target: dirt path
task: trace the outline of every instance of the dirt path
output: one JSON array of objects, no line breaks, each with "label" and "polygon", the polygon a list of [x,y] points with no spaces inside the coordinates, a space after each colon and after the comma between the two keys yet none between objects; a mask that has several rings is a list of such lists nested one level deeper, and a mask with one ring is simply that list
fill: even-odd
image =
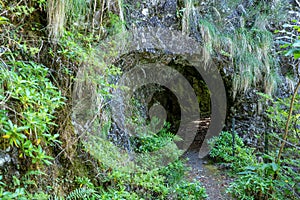
[{"label": "dirt path", "polygon": [[188,163],[187,161],[187,166],[191,168],[188,179],[194,180],[199,180],[206,189],[206,191],[208,195],[208,200],[227,200],[232,199],[225,191],[229,184],[232,180],[221,173],[221,172],[216,166],[208,164],[203,164],[204,160],[198,158],[198,151],[192,150],[190,150],[184,154],[184,157],[189,159]]},{"label": "dirt path", "polygon": [[187,167],[191,168],[188,178],[191,180],[195,180],[200,181],[205,188],[208,195],[208,200],[227,200],[232,199],[225,191],[228,186],[232,180],[226,176],[223,171],[223,174],[216,166],[209,164],[202,164],[207,161],[198,158],[200,148],[208,129],[210,122],[210,118],[203,118],[198,121],[193,122],[197,126],[198,130],[193,143],[191,144],[190,148],[183,156],[184,158],[188,158]]}]

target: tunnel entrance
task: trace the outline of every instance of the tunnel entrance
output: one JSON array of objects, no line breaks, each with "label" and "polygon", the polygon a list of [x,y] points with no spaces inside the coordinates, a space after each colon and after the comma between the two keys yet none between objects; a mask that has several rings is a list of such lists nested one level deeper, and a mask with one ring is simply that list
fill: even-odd
[{"label": "tunnel entrance", "polygon": [[[189,65],[187,61],[183,60],[178,56],[169,56],[164,54],[158,55],[147,52],[145,53],[135,53],[137,52],[124,56],[117,62],[117,66],[121,67],[125,73],[126,72],[140,63],[158,63],[160,62],[174,69],[184,76],[184,77],[192,88],[197,98],[200,111],[199,115],[195,117],[197,120],[193,121],[193,126],[197,127],[197,132],[191,145],[190,144],[190,149],[200,149],[208,129],[210,123],[211,107],[211,99],[209,90],[204,80],[198,71],[193,66]],[[175,133],[177,132],[181,121],[181,108],[176,95],[171,90],[164,86],[157,84],[149,84],[142,87],[135,91],[134,96],[138,102],[138,111],[148,122],[150,117],[150,108],[156,105],[162,106],[166,111],[166,120],[170,125],[170,132]],[[189,129],[185,130],[189,135]]]}]

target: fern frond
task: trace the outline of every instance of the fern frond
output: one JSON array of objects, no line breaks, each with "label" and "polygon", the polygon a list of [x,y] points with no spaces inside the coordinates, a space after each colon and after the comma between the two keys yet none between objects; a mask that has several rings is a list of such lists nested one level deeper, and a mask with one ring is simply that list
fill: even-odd
[{"label": "fern frond", "polygon": [[76,189],[69,194],[66,198],[66,200],[74,200],[91,199],[100,199],[100,195],[97,194],[97,191],[93,190],[95,189],[85,188],[78,188]]}]

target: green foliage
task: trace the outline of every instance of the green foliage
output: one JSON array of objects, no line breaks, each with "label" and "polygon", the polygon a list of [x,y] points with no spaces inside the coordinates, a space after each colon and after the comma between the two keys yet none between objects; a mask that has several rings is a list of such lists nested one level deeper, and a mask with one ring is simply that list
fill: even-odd
[{"label": "green foliage", "polygon": [[300,58],[300,23],[296,20],[292,20],[291,23],[287,24],[284,25],[284,29],[282,30],[276,30],[275,33],[280,34],[284,34],[284,36],[279,36],[278,35],[277,40],[280,45],[280,49],[281,47],[285,56],[293,56],[295,60]]},{"label": "green foliage", "polygon": [[101,196],[97,194],[98,193],[94,190],[89,188],[80,188],[76,189],[69,194],[66,198],[66,200],[76,200],[87,199],[96,200],[101,198]]},{"label": "green foliage", "polygon": [[[94,185],[89,185],[89,186],[93,187],[91,188],[90,187],[81,187],[77,188],[72,191],[67,195],[65,197],[59,196],[54,195],[51,199],[58,200],[78,200],[87,199],[94,200],[103,199],[103,196],[99,194],[100,193],[93,189],[92,188],[94,188],[95,188]],[[87,179],[89,178],[83,177],[83,179],[85,179],[89,181],[89,182],[91,181]]]},{"label": "green foliage", "polygon": [[[31,163],[37,166],[42,166],[43,164],[50,165],[53,158],[46,153],[47,146],[59,143],[58,134],[51,134],[52,127],[56,125],[52,122],[55,120],[54,114],[55,110],[64,104],[62,95],[58,90],[51,82],[48,77],[48,69],[44,66],[31,61],[16,61],[13,57],[14,53],[6,55],[5,53],[5,58],[9,57],[9,61],[2,60],[0,67],[0,102],[1,106],[0,113],[0,139],[1,143],[0,148],[5,149],[9,147],[18,150],[18,157],[23,166],[30,168]],[[11,184],[2,182],[0,199],[40,199],[43,195],[45,200],[47,195],[42,192],[37,192],[31,195],[27,188],[32,187],[37,187],[36,183],[32,176],[41,175],[41,171],[28,171],[25,175],[20,178],[13,176]]]},{"label": "green foliage", "polygon": [[212,149],[209,154],[212,158],[213,158],[218,162],[228,163],[233,170],[233,171],[237,172],[241,170],[248,165],[254,164],[256,161],[254,154],[253,155],[254,150],[245,146],[242,140],[239,136],[235,134],[235,144],[234,148],[235,150],[235,154],[233,157],[233,141],[232,134],[229,132],[222,132],[219,137],[213,137],[209,142],[209,143],[212,147]]},{"label": "green foliage", "polygon": [[[275,163],[275,159],[271,156],[264,155],[264,160],[271,160],[270,164],[262,162],[258,163],[252,149],[245,147],[241,139],[237,136],[235,136],[236,142],[236,155],[232,157],[232,135],[228,132],[224,132],[217,138],[213,138],[209,143],[214,146],[209,155],[214,158],[219,162],[229,163],[231,167],[236,173],[237,179],[231,183],[227,191],[233,195],[237,199],[276,199],[289,198],[294,199],[293,197],[295,194],[293,190],[296,190],[297,186],[296,180],[300,179],[299,175],[295,174],[291,168],[287,166],[281,167]],[[286,171],[294,175],[292,179],[286,172]],[[276,173],[277,179],[272,179]]]},{"label": "green foliage", "polygon": [[[254,166],[247,166],[244,171],[239,173],[240,176],[231,184],[227,191],[235,197],[239,199],[247,199],[251,200],[258,199],[286,199],[284,198],[293,199],[297,199],[294,194],[292,188],[294,187],[287,187],[288,184],[292,184],[290,182],[291,179],[286,177],[283,172],[283,169],[279,165],[274,162],[269,163],[259,163]],[[276,179],[273,178],[276,173],[280,176]]]},{"label": "green foliage", "polygon": [[75,181],[81,186],[79,187],[83,187],[84,186],[91,189],[94,189],[94,186],[90,179],[86,177],[77,177]]},{"label": "green foliage", "polygon": [[[268,161],[267,163],[262,161],[259,163],[255,161],[255,156],[252,151],[246,151],[243,157],[246,162],[243,162],[242,168],[238,168],[237,178],[230,186],[227,191],[232,194],[235,198],[244,199],[296,199],[300,190],[299,185],[298,186],[300,178],[298,171],[300,164],[297,160],[299,159],[299,148],[296,146],[299,142],[299,130],[298,123],[300,106],[298,94],[295,99],[294,109],[295,111],[290,120],[291,124],[289,127],[289,134],[287,139],[289,143],[285,148],[284,158],[278,162],[275,159],[278,153],[278,141],[282,142],[280,133],[284,132],[291,98],[279,99],[274,100],[271,96],[260,93],[262,97],[262,101],[271,103],[273,106],[269,106],[266,113],[271,121],[270,125],[278,132],[269,133],[267,138],[268,142],[268,151],[269,155],[263,155],[263,160]],[[215,148],[212,150],[212,154],[220,156],[223,160],[233,162],[232,164],[235,165],[239,162],[232,157],[230,148],[226,149],[226,144],[231,145],[230,141],[232,140],[230,134],[227,134],[227,142],[216,142]],[[244,150],[244,147],[240,140],[239,144]]]},{"label": "green foliage", "polygon": [[66,25],[68,25],[68,27],[75,28],[79,30],[81,30],[85,27],[83,23],[84,22],[86,13],[88,13],[88,5],[87,1],[83,0],[62,1],[58,0],[49,0],[47,3],[47,11],[48,21],[49,31],[49,35],[53,40],[57,40],[58,39],[62,36],[65,29]]},{"label": "green foliage", "polygon": [[113,199],[117,199],[136,200],[140,199],[136,193],[132,192],[131,193],[124,190],[121,191],[111,190],[107,192],[103,192],[105,193],[101,196],[101,198],[106,200]]},{"label": "green foliage", "polygon": [[[2,0],[0,3],[0,8],[2,15],[0,18],[0,25],[5,26],[5,28],[0,28],[0,34],[5,33],[6,31],[8,37],[13,40],[13,43],[22,41],[17,37],[12,37],[14,31],[16,31],[19,36],[23,34],[27,37],[32,35],[27,35],[24,32],[25,29],[32,30],[36,30],[38,33],[41,26],[39,17],[33,17],[39,12],[45,11],[46,7],[46,0],[31,0],[30,3],[25,1],[18,1]],[[13,44],[9,41],[10,45]],[[3,42],[7,44],[7,41]]]},{"label": "green foliage", "polygon": [[[41,163],[50,164],[51,157],[47,156],[42,148],[41,144],[46,145],[52,145],[56,142],[60,142],[56,139],[60,136],[57,134],[50,134],[50,127],[54,125],[53,121],[55,117],[53,115],[54,111],[63,104],[63,99],[60,93],[47,78],[47,73],[48,71],[44,66],[31,62],[12,61],[6,65],[1,66],[2,73],[0,75],[0,84],[2,92],[1,93],[0,100],[4,105],[4,109],[1,109],[0,113],[1,125],[1,144],[7,146],[14,146],[20,149],[19,157],[28,157],[32,158],[32,163]],[[13,114],[16,118],[10,118],[8,114]]]},{"label": "green foliage", "polygon": [[[267,115],[271,121],[270,124],[271,128],[272,127],[279,132],[278,133],[274,132],[269,134],[269,136],[271,144],[280,138],[280,133],[284,131],[285,126],[288,115],[289,104],[291,101],[291,97],[286,98],[282,99],[281,98],[273,99],[273,98],[269,96],[264,94],[259,94],[263,97],[262,101],[268,101],[273,105],[268,107],[267,111]],[[300,131],[299,126],[299,120],[300,112],[299,114],[300,106],[300,95],[298,94],[295,99],[294,109],[294,113],[291,117],[289,127],[289,132],[288,141],[295,145],[299,143],[299,135]],[[289,146],[284,149],[290,153],[290,155],[296,155],[300,153],[300,152],[296,147],[296,150],[293,146]]]},{"label": "green foliage", "polygon": [[124,23],[120,18],[119,16],[111,12],[109,14],[109,24],[107,26],[108,32],[113,35],[113,34],[117,34],[122,32],[123,30]]},{"label": "green foliage", "polygon": [[205,188],[202,187],[200,181],[190,182],[183,181],[181,182],[175,186],[175,192],[176,194],[174,195],[176,199],[181,200],[198,200],[205,199],[209,196],[207,196]]},{"label": "green foliage", "polygon": [[38,9],[44,9],[46,4],[46,1],[44,0],[32,0],[32,3],[29,4],[25,2],[7,2],[7,0],[2,1],[4,2],[1,1],[1,9],[3,10],[7,10],[13,18],[16,17],[22,18],[28,16],[29,16]]},{"label": "green foliage", "polygon": [[[297,170],[300,166],[300,163],[296,160],[299,160],[300,150],[299,145],[299,137],[300,129],[299,125],[300,95],[297,94],[294,101],[294,111],[290,118],[290,123],[288,127],[288,133],[287,140],[288,144],[285,146],[283,156],[285,157],[280,161],[281,167],[278,173],[279,178],[278,180],[283,184],[278,186],[284,191],[284,195],[293,195],[293,193],[299,193],[300,189],[296,182],[300,180],[299,174]],[[285,98],[284,99],[278,98],[275,99],[269,96],[264,94],[259,94],[263,97],[261,101],[268,101],[273,105],[268,107],[267,112],[266,112],[270,120],[270,126],[274,128],[274,132],[268,134],[268,150],[270,155],[276,157],[278,153],[278,141],[282,142],[281,136],[285,129],[287,118],[288,120],[289,105],[291,101],[291,97]]]},{"label": "green foliage", "polygon": [[67,1],[65,5],[66,14],[67,22],[69,25],[75,25],[76,27],[83,28],[78,25],[82,25],[81,26],[83,25],[79,23],[83,23],[85,17],[88,11],[88,2],[85,0],[74,0],[70,1]]},{"label": "green foliage", "polygon": [[180,160],[175,160],[175,161],[169,164],[165,167],[164,167],[159,170],[161,175],[165,176],[168,184],[171,185],[173,185],[179,182],[183,179],[185,174],[188,169],[187,170],[185,165],[184,167],[184,162]]},{"label": "green foliage", "polygon": [[[42,55],[41,52],[44,46],[44,29],[43,25],[44,19],[38,15],[43,14],[46,8],[46,0],[16,1],[12,1],[4,0],[0,2],[0,7],[2,14],[0,21],[1,26],[0,33],[2,39],[1,44],[0,81],[0,151],[10,150],[11,156],[16,164],[15,168],[18,172],[14,172],[10,167],[11,163],[5,164],[4,169],[0,172],[4,172],[3,181],[6,185],[2,185],[0,199],[47,199],[47,194],[40,192],[40,188],[36,180],[40,180],[43,174],[38,170],[33,172],[32,169],[40,169],[52,163],[53,157],[49,155],[51,151],[51,146],[57,145],[61,143],[58,139],[60,135],[54,131],[56,124],[53,122],[56,120],[55,113],[64,103],[64,99],[58,88],[54,86],[52,77],[49,69],[42,64],[40,64]],[[20,175],[10,176],[13,173],[17,173]],[[34,190],[34,194],[30,193]]]},{"label": "green foliage", "polygon": [[177,199],[185,199],[189,194],[191,199],[200,199],[206,197],[205,189],[198,183],[190,183],[184,180],[184,175],[186,171],[184,164],[179,160],[176,161],[171,163],[167,166],[159,169],[153,169],[149,171],[146,171],[140,168],[137,169],[138,171],[133,172],[134,174],[123,173],[119,172],[114,172],[109,176],[109,180],[112,181],[114,190],[117,188],[122,191],[124,190],[126,185],[130,185],[129,188],[131,188],[130,193],[132,195],[137,199],[136,197],[147,199],[166,199],[169,197],[177,197]]},{"label": "green foliage", "polygon": [[41,9],[44,9],[45,10],[47,3],[47,1],[45,0],[33,0],[33,3],[34,1],[37,5],[38,3],[38,7]]},{"label": "green foliage", "polygon": [[[173,198],[178,199],[189,199],[194,200],[205,199],[207,196],[205,190],[199,182],[189,182],[184,180],[183,176],[186,171],[185,167],[182,161],[178,160],[160,169],[153,169],[148,172],[138,167],[137,171],[130,173],[118,170],[107,171],[107,173],[98,180],[103,183],[99,186],[95,186],[88,177],[77,177],[76,181],[79,187],[64,197],[56,198],[57,199],[109,199],[167,199]],[[176,178],[173,172],[180,175]]]},{"label": "green foliage", "polygon": [[[279,74],[277,72],[277,67],[275,59],[271,52],[272,50],[273,40],[271,32],[268,31],[259,27],[254,26],[250,29],[245,27],[236,28],[232,32],[228,33],[221,27],[209,21],[201,20],[200,22],[201,32],[204,42],[204,50],[203,57],[206,62],[214,56],[217,56],[225,62],[229,62],[229,65],[236,71],[233,77],[233,95],[234,99],[238,93],[245,92],[251,87],[261,86],[261,90],[269,94],[272,94],[276,91]],[[260,84],[264,82],[264,86]]]},{"label": "green foliage", "polygon": [[[15,176],[13,176],[13,180],[11,184],[7,184],[4,182],[2,182],[3,175],[0,175],[0,199],[6,200],[15,199],[25,200],[30,199],[38,199],[36,200],[43,199],[48,199],[50,195],[48,195],[43,192],[37,191],[36,190],[34,194],[32,194],[26,189],[28,188],[33,185],[33,186],[37,186],[35,181],[33,180],[31,176],[40,175],[44,175],[42,172],[38,171],[29,171],[20,179]],[[5,188],[9,188],[9,190],[5,190]]]},{"label": "green foliage", "polygon": [[[258,94],[262,97],[261,101],[268,101],[273,106],[269,106],[266,113],[269,119],[271,120],[270,125],[272,127],[280,130],[280,132],[283,132],[286,120],[287,120],[288,114],[289,105],[291,101],[291,97],[285,98],[278,98],[274,99],[274,98],[268,95],[261,93]],[[297,136],[296,136],[298,131],[299,133],[299,128],[297,128],[299,118],[300,102],[299,104],[300,99],[300,95],[298,94],[295,99],[294,109],[295,111],[291,118],[291,121],[289,129],[291,133],[290,136],[291,136],[289,139],[294,142],[297,142],[295,140]]]},{"label": "green foliage", "polygon": [[[169,191],[168,192],[168,187],[164,183],[166,179],[164,176],[160,175],[158,170],[155,169],[148,172],[144,171],[136,172],[133,178],[133,182],[135,183],[135,186],[138,190],[138,188],[143,189],[138,193],[141,197],[146,198],[152,198],[156,196],[160,199],[166,198],[167,195]],[[144,193],[143,195],[143,191],[147,193],[146,194]]]},{"label": "green foliage", "polygon": [[165,146],[169,143],[172,142],[175,136],[173,134],[169,133],[163,133],[161,134],[157,134],[150,136],[137,137],[132,139],[132,144],[135,152],[142,153],[148,152],[152,152],[160,149]]},{"label": "green foliage", "polygon": [[[61,48],[56,51],[57,55],[55,56],[59,56],[65,59],[65,60],[72,61],[76,63],[80,64],[85,61],[85,62],[89,60],[89,56],[91,56],[92,50],[92,45],[91,47],[92,41],[96,39],[91,35],[85,35],[79,32],[80,31],[71,30],[66,31],[68,30],[64,31],[62,36],[59,41],[59,48]],[[49,52],[51,56],[55,54],[54,53],[52,49],[51,48]]]},{"label": "green foliage", "polygon": [[0,187],[0,198],[3,199],[8,200],[10,199],[14,199],[27,200],[26,196],[25,198],[25,189],[23,188],[18,188],[14,191],[12,192],[3,190],[5,189]]},{"label": "green foliage", "polygon": [[[254,87],[261,91],[270,94],[274,94],[280,81],[279,66],[273,50],[274,48],[273,36],[269,28],[286,19],[288,3],[284,1],[236,1],[233,0],[224,2],[218,1],[205,2],[211,5],[212,9],[208,12],[211,16],[203,17],[207,20],[200,20],[200,28],[205,50],[202,56],[207,60],[212,57],[218,57],[222,62],[227,63],[229,71],[234,70],[234,73],[232,73],[233,83],[232,93],[234,98],[239,94],[244,93],[250,88]],[[222,68],[227,71],[227,66]],[[252,6],[245,7],[247,4]]]},{"label": "green foliage", "polygon": [[[290,49],[287,51],[285,55],[288,56],[292,55],[294,58],[295,59],[299,59],[300,57],[300,37],[299,35],[299,39],[295,41],[291,44],[289,45]],[[300,30],[297,31],[300,32]]]},{"label": "green foliage", "polygon": [[29,7],[25,5],[16,5],[18,6],[13,7],[15,6],[9,8],[9,12],[10,11],[15,14],[15,16],[19,17],[25,15],[25,16],[28,15],[32,14],[32,12],[36,9],[33,7]]}]

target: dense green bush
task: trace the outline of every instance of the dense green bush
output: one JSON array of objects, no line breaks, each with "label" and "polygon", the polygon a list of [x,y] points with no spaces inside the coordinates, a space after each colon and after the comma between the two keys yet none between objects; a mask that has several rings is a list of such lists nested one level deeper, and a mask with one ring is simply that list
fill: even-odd
[{"label": "dense green bush", "polygon": [[238,173],[239,176],[237,178],[230,186],[227,191],[235,197],[239,199],[255,200],[256,199],[282,199],[284,195],[281,195],[281,191],[275,190],[273,194],[273,188],[277,186],[278,188],[278,181],[273,180],[273,175],[279,170],[279,166],[274,163],[259,163],[253,166],[249,166],[245,167],[245,171]]},{"label": "dense green bush", "polygon": [[157,134],[140,137],[136,137],[131,139],[134,150],[135,151],[139,153],[141,153],[152,152],[160,149],[169,143],[172,142],[175,136],[171,133],[163,133],[158,135]]},{"label": "dense green bush", "polygon": [[175,199],[182,200],[198,200],[207,198],[209,196],[207,196],[205,188],[202,187],[200,182],[196,181],[195,182],[191,182],[181,181],[183,182],[179,182],[175,187],[174,195]]},{"label": "dense green bush", "polygon": [[188,182],[181,177],[178,179],[170,181],[168,180],[174,171],[179,171],[184,173],[185,169],[183,162],[179,160],[163,168],[146,171],[140,169],[134,173],[122,172],[118,170],[114,170],[110,172],[102,179],[103,183],[99,186],[95,186],[87,177],[81,177],[77,178],[78,188],[73,191],[64,198],[67,199],[81,199],[78,197],[87,197],[90,199],[126,199],[130,200],[135,199],[179,199],[186,200],[184,199],[195,200],[204,199],[207,197],[205,189],[202,187],[200,182]]},{"label": "dense green bush", "polygon": [[13,61],[1,66],[0,67],[1,72],[0,77],[0,101],[4,105],[0,111],[1,137],[0,139],[2,148],[9,147],[7,146],[16,147],[19,149],[19,157],[22,158],[26,157],[31,158],[32,163],[42,164],[40,163],[50,164],[51,157],[47,156],[43,146],[52,145],[58,142],[59,134],[51,134],[50,130],[51,126],[56,125],[53,123],[54,117],[54,111],[63,104],[63,98],[58,90],[50,81],[47,77],[48,75],[48,69],[41,65],[31,62]]},{"label": "dense green bush", "polygon": [[[235,197],[239,199],[251,200],[262,199],[298,199],[296,194],[295,189],[300,180],[298,174],[293,177],[288,176],[285,172],[285,167],[281,167],[273,161],[269,163],[257,163],[256,165],[250,166],[245,167],[244,171],[238,173],[237,179],[233,182],[227,190],[230,193]],[[276,174],[276,180],[274,177]]]},{"label": "dense green bush", "polygon": [[[299,182],[300,178],[297,172],[299,165],[297,161],[299,157],[298,149],[293,145],[289,145],[285,148],[284,159],[276,160],[278,152],[278,138],[280,138],[280,134],[276,133],[272,133],[268,134],[268,155],[263,155],[261,161],[257,162],[253,150],[245,146],[242,141],[238,136],[235,136],[235,157],[232,153],[232,134],[228,132],[223,132],[218,138],[214,138],[209,142],[213,147],[209,155],[217,161],[222,162],[229,163],[236,174],[236,179],[230,186],[227,191],[235,197],[239,199],[247,199],[251,200],[258,199],[281,199],[285,198],[292,199],[296,199],[299,194]],[[283,132],[288,115],[288,109],[291,98],[273,100],[269,95],[261,94],[265,101],[272,102],[273,106],[271,106],[267,109],[267,113],[271,121],[271,126],[278,131]],[[287,138],[290,144],[296,144],[300,140],[297,137],[298,128],[297,126],[299,105],[297,102],[294,106],[295,114],[290,117],[291,124],[289,127],[289,134]],[[299,95],[296,95],[295,101],[298,101]]]},{"label": "dense green bush", "polygon": [[186,166],[184,166],[184,161],[180,160],[175,160],[175,161],[164,167],[159,170],[161,175],[164,175],[162,176],[166,177],[167,183],[169,185],[173,185],[179,182],[183,179],[184,179],[185,174],[189,169],[186,168]]},{"label": "dense green bush", "polygon": [[[36,165],[38,168],[44,164],[50,165],[53,158],[47,154],[47,146],[52,146],[61,142],[58,140],[59,134],[52,133],[52,127],[55,126],[54,121],[54,113],[56,109],[63,105],[64,99],[59,91],[51,82],[48,77],[48,69],[44,66],[33,62],[17,61],[13,60],[5,63],[3,61],[0,66],[0,120],[0,145],[1,149],[17,149],[18,154],[21,164],[29,169]],[[34,175],[41,175],[42,172],[29,170],[23,177],[19,178],[14,176],[12,183],[1,182],[0,187],[0,199],[28,199],[32,196],[26,188],[36,184],[34,180],[29,176]],[[42,197],[44,193],[36,193]]]},{"label": "dense green bush", "polygon": [[213,147],[209,154],[210,156],[218,162],[225,163],[227,163],[232,170],[233,168],[233,171],[237,172],[241,170],[246,166],[253,164],[256,162],[256,158],[253,153],[254,149],[249,148],[245,146],[241,138],[236,134],[235,133],[234,156],[233,153],[233,142],[232,133],[228,132],[222,132],[219,137],[213,137],[209,142],[209,144]]}]

